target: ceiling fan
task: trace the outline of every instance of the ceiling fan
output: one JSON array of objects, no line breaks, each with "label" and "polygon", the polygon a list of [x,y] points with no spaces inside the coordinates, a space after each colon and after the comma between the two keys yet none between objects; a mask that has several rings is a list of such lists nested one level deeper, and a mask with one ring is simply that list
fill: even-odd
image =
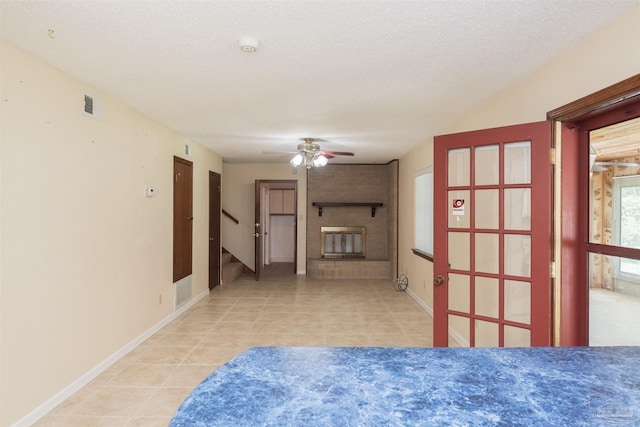
[{"label": "ceiling fan", "polygon": [[[328,163],[328,159],[338,156],[354,156],[354,153],[348,152],[322,150],[317,142],[319,140],[312,138],[302,138],[303,142],[297,146],[297,151],[285,153],[286,154],[295,154],[290,161],[291,166],[296,167],[303,165],[308,169],[312,167],[320,167],[324,166]],[[266,154],[280,154],[282,153],[264,152]]]}]

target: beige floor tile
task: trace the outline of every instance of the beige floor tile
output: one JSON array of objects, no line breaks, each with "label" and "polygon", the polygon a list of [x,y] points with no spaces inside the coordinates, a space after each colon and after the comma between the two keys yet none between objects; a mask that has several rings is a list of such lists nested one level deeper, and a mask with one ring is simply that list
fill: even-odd
[{"label": "beige floor tile", "polygon": [[166,380],[163,385],[163,387],[186,388],[194,388],[214,371],[218,367],[211,365],[179,365],[176,369]]},{"label": "beige floor tile", "polygon": [[380,334],[368,335],[368,346],[394,347],[405,347],[409,346],[412,342],[409,337],[401,333],[396,333],[394,334]]},{"label": "beige floor tile", "polygon": [[139,426],[150,427],[167,425],[175,411],[189,392],[220,366],[253,346],[432,346],[433,322],[430,316],[405,293],[396,292],[388,281],[342,281],[320,280],[291,276],[286,280],[271,278],[257,285],[253,277],[241,278],[230,285],[216,288],[205,298],[143,343],[38,422],[36,426],[97,426]]},{"label": "beige floor tile", "polygon": [[366,334],[355,335],[335,334],[327,334],[327,345],[333,347],[356,347],[363,346],[363,343],[368,343],[368,340]]},{"label": "beige floor tile", "polygon": [[240,311],[236,312],[227,312],[223,318],[221,319],[221,323],[230,322],[247,322],[251,323],[255,321],[259,316],[262,312],[250,311]]},{"label": "beige floor tile", "polygon": [[[80,408],[92,397],[95,392],[101,388],[100,386],[96,386],[89,384],[67,399],[50,412],[51,414],[57,416],[66,416],[81,413]],[[103,382],[101,381],[94,381],[95,382]]]},{"label": "beige floor tile", "polygon": [[308,333],[293,335],[288,336],[287,340],[288,342],[288,346],[320,347],[327,346],[327,335],[321,331],[317,333]]},{"label": "beige floor tile", "polygon": [[325,327],[327,334],[333,335],[342,334],[351,336],[354,335],[366,335],[367,330],[364,323],[350,322],[334,322],[328,321]]},{"label": "beige floor tile", "polygon": [[95,416],[54,416],[46,417],[33,425],[35,427],[120,427],[125,426],[129,423],[130,417]]},{"label": "beige floor tile", "polygon": [[274,314],[278,314],[287,315],[293,313],[295,308],[295,303],[287,304],[280,304],[282,303],[275,304],[275,303],[271,305],[267,304],[261,310],[261,314],[264,314],[266,312]]},{"label": "beige floor tile", "polygon": [[[113,378],[119,374],[125,369],[133,362],[130,362],[128,358],[125,363],[124,358],[115,363],[104,371],[104,372],[92,381],[86,388],[92,386],[104,386],[108,384]],[[137,347],[134,351],[139,349],[141,347]],[[143,347],[146,344],[142,344]]]},{"label": "beige floor tile", "polygon": [[139,408],[137,415],[149,417],[163,417],[167,418],[172,416],[186,397],[191,392],[192,388],[160,388]]},{"label": "beige floor tile", "polygon": [[249,331],[239,331],[235,333],[225,332],[213,332],[204,337],[199,346],[200,347],[211,347],[226,346],[237,347],[246,345],[247,337],[252,333]]},{"label": "beige floor tile", "polygon": [[289,317],[292,322],[297,323],[320,323],[325,322],[327,316],[325,312],[296,312]]},{"label": "beige floor tile", "polygon": [[408,334],[406,335],[408,339],[407,343],[403,346],[412,347],[433,347],[433,340],[432,333],[430,332],[427,334],[416,335]]},{"label": "beige floor tile", "polygon": [[268,300],[268,297],[258,297],[248,296],[243,298],[239,299],[233,308],[241,307],[254,306],[264,306]]},{"label": "beige floor tile", "polygon": [[213,332],[218,333],[248,333],[252,331],[253,322],[245,322],[233,321],[230,320],[226,321],[220,321],[216,326]]},{"label": "beige floor tile", "polygon": [[168,333],[161,337],[157,342],[156,345],[164,347],[193,347],[199,344],[202,339],[207,335],[203,333]]},{"label": "beige floor tile", "polygon": [[171,330],[167,330],[168,333],[206,333],[210,332],[217,322],[219,320],[226,314],[222,313],[207,313],[203,319],[193,320],[187,320],[179,322],[174,322],[175,326]]},{"label": "beige floor tile", "polygon": [[292,321],[288,319],[283,319],[283,320],[268,322],[257,322],[252,324],[250,334],[260,333],[264,333],[268,332],[277,334],[289,332],[291,328]]},{"label": "beige floor tile", "polygon": [[165,417],[149,417],[139,416],[137,417],[133,417],[129,419],[125,427],[167,427],[171,420],[171,416]]},{"label": "beige floor tile", "polygon": [[347,324],[357,323],[358,324],[364,324],[360,313],[354,312],[341,312],[343,313],[335,312],[327,312],[326,317],[328,324],[334,323]]},{"label": "beige floor tile", "polygon": [[136,363],[128,366],[121,372],[110,380],[108,385],[118,387],[152,387],[161,385],[175,372],[177,365],[173,364],[158,364]]},{"label": "beige floor tile", "polygon": [[136,363],[159,364],[178,364],[185,360],[185,358],[192,352],[192,347],[169,347],[157,346],[155,347],[146,347],[138,352],[137,351],[135,361]]},{"label": "beige floor tile", "polygon": [[99,416],[114,417],[135,416],[138,410],[155,392],[157,388],[149,387],[102,387],[75,408],[75,413],[70,415]]},{"label": "beige floor tile", "polygon": [[193,365],[198,365],[220,366],[227,362],[238,354],[238,347],[199,347],[193,350],[184,361],[184,364]]},{"label": "beige floor tile", "polygon": [[318,321],[313,319],[304,319],[292,319],[290,323],[289,323],[291,331],[311,331],[324,330],[325,324],[323,320]]},{"label": "beige floor tile", "polygon": [[397,320],[395,316],[389,311],[382,312],[365,312],[359,313],[359,317],[366,323],[371,322],[392,322]]},{"label": "beige floor tile", "polygon": [[412,335],[421,334],[427,334],[427,333],[431,335],[432,329],[433,331],[433,326],[432,322],[421,321],[419,322],[401,322],[401,327],[403,331],[407,334],[414,334]]},{"label": "beige floor tile", "polygon": [[366,323],[366,329],[368,333],[373,334],[387,334],[402,333],[402,328],[398,322],[392,321],[394,322],[372,322]]}]

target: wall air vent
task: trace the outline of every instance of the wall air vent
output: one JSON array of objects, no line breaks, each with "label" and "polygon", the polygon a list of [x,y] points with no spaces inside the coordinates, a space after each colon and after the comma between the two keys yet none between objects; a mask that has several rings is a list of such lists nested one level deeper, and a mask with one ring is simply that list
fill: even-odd
[{"label": "wall air vent", "polygon": [[84,94],[84,109],[85,113],[92,115],[94,114],[94,101],[92,97],[88,95]]},{"label": "wall air vent", "polygon": [[102,106],[102,102],[98,99],[91,95],[84,94],[84,113],[98,120],[102,120],[103,115]]}]

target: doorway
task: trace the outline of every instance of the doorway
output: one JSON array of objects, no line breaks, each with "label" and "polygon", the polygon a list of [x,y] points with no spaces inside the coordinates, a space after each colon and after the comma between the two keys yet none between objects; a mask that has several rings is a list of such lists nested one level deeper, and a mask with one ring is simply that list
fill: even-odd
[{"label": "doorway", "polygon": [[[589,132],[590,165],[589,200],[589,242],[621,248],[640,249],[640,117],[594,129]],[[589,333],[588,337],[590,346],[640,345],[640,267],[640,260],[623,257],[590,252],[588,262],[588,274],[589,294],[588,301]]]},{"label": "doorway", "polygon": [[255,204],[256,208],[255,221],[255,280],[260,280],[261,276],[275,277],[297,273],[297,180],[255,180]]},{"label": "doorway", "polygon": [[[629,269],[640,257],[640,250],[631,244],[621,245],[615,241],[614,229],[619,226],[611,222],[607,236],[603,235],[603,227],[596,223],[607,221],[603,215],[594,213],[597,203],[603,204],[594,196],[599,184],[593,185],[593,168],[597,162],[607,162],[603,148],[612,149],[611,141],[598,148],[601,152],[599,157],[596,147],[592,147],[599,130],[640,117],[640,74],[547,113],[547,117],[559,123],[561,142],[561,224],[558,237],[558,248],[561,259],[561,286],[555,291],[556,307],[555,345],[572,346],[591,345],[590,310],[597,307],[589,302],[592,287],[613,287],[614,276],[620,276],[620,263],[624,269]],[[626,157],[619,153],[611,157],[611,161],[620,162]],[[607,335],[614,335],[611,330]],[[594,315],[602,314],[594,311]]]}]

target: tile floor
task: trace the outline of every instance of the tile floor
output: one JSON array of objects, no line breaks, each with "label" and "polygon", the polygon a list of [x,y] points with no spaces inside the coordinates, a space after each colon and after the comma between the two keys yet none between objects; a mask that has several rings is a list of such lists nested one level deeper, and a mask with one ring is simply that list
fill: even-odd
[{"label": "tile floor", "polygon": [[291,275],[275,277],[264,276],[258,283],[251,277],[241,277],[228,286],[217,288],[182,315],[135,349],[38,422],[35,426],[146,426],[167,426],[173,414],[189,392],[213,371],[236,355],[254,346],[432,346],[432,319],[409,295],[395,290],[390,280],[364,280],[360,281],[316,280]]}]

